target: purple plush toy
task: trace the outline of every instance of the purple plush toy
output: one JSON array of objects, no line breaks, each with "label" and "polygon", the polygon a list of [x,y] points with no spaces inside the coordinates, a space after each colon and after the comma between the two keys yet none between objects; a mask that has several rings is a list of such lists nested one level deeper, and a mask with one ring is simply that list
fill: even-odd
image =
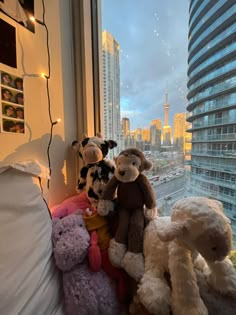
[{"label": "purple plush toy", "polygon": [[108,277],[103,271],[93,272],[89,269],[87,256],[90,242],[90,236],[86,229],[82,216],[79,214],[72,214],[60,219],[53,219],[53,225],[52,238],[53,242],[55,262],[59,269],[63,270],[63,283],[65,302],[65,311],[67,315],[87,315],[91,314],[96,315],[117,315],[119,309],[115,291],[112,283]]}]

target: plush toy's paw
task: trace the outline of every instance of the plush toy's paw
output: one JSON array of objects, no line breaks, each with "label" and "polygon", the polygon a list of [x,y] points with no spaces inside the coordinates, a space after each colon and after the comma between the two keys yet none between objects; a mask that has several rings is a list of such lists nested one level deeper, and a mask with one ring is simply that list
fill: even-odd
[{"label": "plush toy's paw", "polygon": [[121,267],[121,263],[125,255],[127,249],[125,244],[122,244],[115,241],[115,239],[111,239],[108,250],[108,253],[111,264],[115,267],[119,268]]},{"label": "plush toy's paw", "polygon": [[135,253],[127,251],[122,261],[121,266],[130,276],[138,282],[140,281],[144,273],[144,258],[142,253]]},{"label": "plush toy's paw", "polygon": [[155,219],[157,216],[157,208],[155,207],[150,209],[145,207],[144,212],[146,218],[150,220]]},{"label": "plush toy's paw", "polygon": [[[208,315],[208,311],[205,305],[201,299],[197,301],[195,302],[199,302],[194,305],[187,305],[179,303],[179,305],[178,306],[172,305],[173,311],[174,314],[177,315],[184,315],[182,314],[191,315]],[[187,302],[186,304],[188,304]]]},{"label": "plush toy's paw", "polygon": [[171,295],[170,288],[164,279],[159,278],[155,278],[153,275],[148,277],[144,275],[143,279],[142,277],[141,283],[137,291],[140,301],[145,307],[149,312],[151,314],[166,315],[170,315]]},{"label": "plush toy's paw", "polygon": [[97,210],[98,214],[102,216],[106,216],[109,212],[114,210],[114,203],[112,201],[108,200],[99,200],[98,207],[97,205]]},{"label": "plush toy's paw", "polygon": [[203,272],[204,268],[206,268],[207,265],[205,259],[199,254],[197,255],[195,256],[197,257],[193,257],[194,268],[202,272]]},{"label": "plush toy's paw", "polygon": [[132,302],[129,307],[129,313],[127,314],[134,315],[149,315],[149,313],[146,309],[141,303],[138,296],[136,294],[133,298]]},{"label": "plush toy's paw", "polygon": [[225,295],[229,295],[235,298],[236,298],[236,272],[231,261],[227,258],[222,261],[218,261],[214,263],[209,263],[208,262],[209,266],[206,265],[204,269],[204,275],[205,275],[210,286],[216,290],[218,292]]},{"label": "plush toy's paw", "polygon": [[82,189],[76,188],[76,190],[77,194],[81,194],[84,190]]}]

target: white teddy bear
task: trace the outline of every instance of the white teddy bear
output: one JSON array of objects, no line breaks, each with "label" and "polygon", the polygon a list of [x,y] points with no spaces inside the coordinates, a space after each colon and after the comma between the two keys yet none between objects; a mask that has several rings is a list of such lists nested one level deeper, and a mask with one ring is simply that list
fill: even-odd
[{"label": "white teddy bear", "polygon": [[[172,211],[171,217],[160,217],[150,222],[145,231],[144,242],[145,272],[141,280],[138,291],[138,295],[141,302],[151,314],[162,315],[168,315],[171,308],[174,315],[207,315],[208,311],[200,296],[194,266],[203,271],[207,279],[208,284],[220,293],[229,295],[236,298],[236,273],[230,260],[226,257],[231,249],[232,239],[232,233],[229,221],[223,212],[223,208],[221,203],[217,201],[202,197],[189,197],[176,202]],[[171,289],[166,280],[165,275],[167,271],[170,275],[171,285]]]}]

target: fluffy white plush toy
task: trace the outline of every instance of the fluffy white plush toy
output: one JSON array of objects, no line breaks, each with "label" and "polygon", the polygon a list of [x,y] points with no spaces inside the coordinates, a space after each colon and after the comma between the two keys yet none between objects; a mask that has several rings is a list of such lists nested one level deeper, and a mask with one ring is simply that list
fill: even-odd
[{"label": "fluffy white plush toy", "polygon": [[[226,257],[231,249],[232,239],[232,233],[229,221],[224,214],[222,204],[216,200],[200,197],[189,197],[176,202],[173,207],[171,217],[160,217],[150,222],[145,231],[144,242],[145,272],[140,284],[138,291],[138,295],[141,302],[151,314],[164,315],[169,315],[170,307],[174,315],[207,315],[208,311],[200,296],[196,276],[194,269],[194,264],[203,271],[207,279],[209,285],[222,294],[227,294],[236,298],[236,273],[230,260]],[[166,271],[170,274],[171,288],[166,281],[165,276]]]}]

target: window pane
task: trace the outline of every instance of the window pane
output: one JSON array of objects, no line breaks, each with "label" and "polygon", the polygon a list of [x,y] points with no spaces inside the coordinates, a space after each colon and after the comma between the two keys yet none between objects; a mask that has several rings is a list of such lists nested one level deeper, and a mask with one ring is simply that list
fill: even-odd
[{"label": "window pane", "polygon": [[119,1],[102,0],[102,16],[104,108],[105,137],[115,139],[118,143],[116,154],[125,148],[133,146],[141,149],[153,164],[153,169],[146,174],[154,188],[161,215],[168,214],[175,201],[188,195],[203,196],[219,200],[223,203],[226,215],[231,219],[234,236],[234,243],[236,244],[236,118],[236,24],[233,17],[236,12],[236,2],[196,0],[163,1]]}]

